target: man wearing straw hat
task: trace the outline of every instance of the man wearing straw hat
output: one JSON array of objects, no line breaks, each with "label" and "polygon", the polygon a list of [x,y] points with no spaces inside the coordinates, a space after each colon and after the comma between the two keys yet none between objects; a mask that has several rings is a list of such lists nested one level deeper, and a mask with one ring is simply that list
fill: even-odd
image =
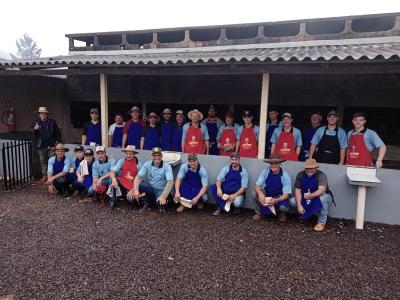
[{"label": "man wearing straw hat", "polygon": [[328,208],[333,199],[332,194],[329,190],[328,181],[326,174],[318,169],[319,166],[315,159],[306,159],[304,166],[304,170],[299,172],[296,177],[295,184],[295,198],[300,219],[309,219],[314,213],[318,213],[318,222],[313,229],[316,231],[323,231],[327,220],[328,212]]},{"label": "man wearing straw hat", "polygon": [[209,136],[208,131],[206,126],[200,123],[203,118],[203,114],[199,110],[195,109],[188,112],[188,118],[192,121],[183,126],[182,139],[182,148],[184,153],[209,154]]},{"label": "man wearing straw hat", "polygon": [[175,182],[175,193],[174,200],[182,204],[175,210],[179,213],[183,212],[187,208],[192,208],[192,206],[197,206],[198,209],[202,209],[205,205],[201,202],[207,200],[203,198],[206,194],[208,185],[208,178],[207,171],[204,166],[200,166],[197,156],[194,152],[188,155],[188,163],[182,164],[178,173],[177,178]]},{"label": "man wearing straw hat", "polygon": [[68,148],[64,148],[64,144],[58,143],[54,149],[55,153],[55,156],[51,157],[48,162],[47,178],[46,185],[49,192],[53,194],[57,191],[60,194],[64,196],[69,196],[70,192],[68,187],[69,183],[69,179],[67,175],[70,167],[70,160],[65,156],[65,152],[67,152],[70,150]]},{"label": "man wearing straw hat", "polygon": [[265,162],[269,163],[269,167],[263,169],[256,183],[255,188],[256,195],[255,202],[255,214],[252,219],[257,221],[261,219],[262,215],[270,216],[279,214],[279,221],[286,222],[286,213],[289,209],[289,196],[292,192],[292,188],[290,175],[286,171],[282,169],[281,164],[284,160],[280,159],[279,154],[272,153],[269,158],[264,160]]},{"label": "man wearing straw hat", "polygon": [[61,141],[61,133],[59,129],[55,120],[48,118],[48,116],[50,113],[46,107],[38,107],[40,108],[35,112],[38,113],[38,117],[33,120],[31,127],[32,131],[35,136],[41,168],[42,177],[41,181],[44,182],[47,180],[47,164],[49,156],[49,150]]},{"label": "man wearing straw hat", "polygon": [[127,146],[128,145],[134,145],[136,149],[140,149],[140,143],[143,131],[143,128],[145,128],[146,124],[140,117],[141,115],[141,111],[139,107],[135,106],[133,106],[129,112],[131,117],[131,120],[127,121],[124,126],[123,131],[123,137],[122,146],[123,148]]}]

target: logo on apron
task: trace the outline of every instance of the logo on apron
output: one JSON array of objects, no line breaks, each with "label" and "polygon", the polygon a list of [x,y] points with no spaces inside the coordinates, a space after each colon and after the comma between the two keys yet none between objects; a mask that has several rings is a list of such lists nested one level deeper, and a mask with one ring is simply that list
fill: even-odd
[{"label": "logo on apron", "polygon": [[189,142],[189,146],[193,147],[197,147],[198,143],[198,141],[196,141],[196,136],[192,136],[190,141]]},{"label": "logo on apron", "polygon": [[242,148],[247,150],[252,148],[252,143],[251,145],[250,140],[249,138],[245,138],[244,141],[246,143],[242,144]]},{"label": "logo on apron", "polygon": [[359,152],[356,152],[356,146],[352,146],[351,149],[351,151],[349,153],[349,158],[357,159],[359,156]]},{"label": "logo on apron", "polygon": [[280,152],[282,154],[289,154],[291,150],[292,149],[288,148],[288,145],[285,141],[282,145],[282,149],[281,147]]}]

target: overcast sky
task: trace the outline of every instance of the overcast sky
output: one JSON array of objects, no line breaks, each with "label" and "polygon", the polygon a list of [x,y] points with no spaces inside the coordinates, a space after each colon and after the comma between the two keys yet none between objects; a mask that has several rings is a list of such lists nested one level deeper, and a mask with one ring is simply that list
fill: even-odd
[{"label": "overcast sky", "polygon": [[163,0],[141,1],[99,0],[95,1],[73,0],[66,1],[48,0],[24,0],[14,1],[8,0],[1,3],[0,31],[1,35],[0,52],[0,57],[9,52],[16,52],[15,39],[26,33],[32,36],[43,50],[42,56],[50,56],[68,53],[68,41],[63,35],[67,33],[128,30],[225,24],[259,22],[353,15],[394,12],[400,12],[400,0],[382,0],[378,1],[364,0],[339,0],[333,1],[313,0],[259,1],[245,0],[241,1],[209,0],[193,1]]}]

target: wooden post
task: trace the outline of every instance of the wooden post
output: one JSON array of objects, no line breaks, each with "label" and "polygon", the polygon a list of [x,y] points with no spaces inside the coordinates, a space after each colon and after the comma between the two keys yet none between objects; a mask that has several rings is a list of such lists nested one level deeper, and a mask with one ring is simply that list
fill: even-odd
[{"label": "wooden post", "polygon": [[366,199],[366,187],[364,186],[358,186],[358,197],[357,204],[356,223],[356,229],[361,229],[362,231],[364,224],[365,209]]},{"label": "wooden post", "polygon": [[104,146],[108,146],[108,84],[107,75],[103,73],[100,73],[100,93],[101,115],[101,123],[102,145]]},{"label": "wooden post", "polygon": [[263,73],[262,76],[262,89],[261,94],[260,117],[260,128],[258,144],[258,158],[260,159],[264,159],[265,154],[266,136],[266,127],[267,123],[268,107],[269,85],[269,73]]}]

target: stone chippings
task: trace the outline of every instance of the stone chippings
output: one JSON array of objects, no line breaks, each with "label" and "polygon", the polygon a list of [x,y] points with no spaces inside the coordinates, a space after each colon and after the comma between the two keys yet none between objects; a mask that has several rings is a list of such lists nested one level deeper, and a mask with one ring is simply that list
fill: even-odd
[{"label": "stone chippings", "polygon": [[367,223],[364,231],[357,231],[352,221],[330,220],[325,231],[320,234],[313,232],[311,224],[300,224],[295,218],[290,218],[288,223],[282,225],[276,221],[253,222],[249,211],[237,216],[212,217],[211,210],[186,212],[178,215],[171,209],[164,214],[153,212],[141,214],[124,205],[114,210],[100,208],[98,204],[82,203],[77,199],[64,199],[46,194],[41,187],[35,185],[21,191],[0,194],[0,298],[15,299],[180,299],[221,298],[232,299],[289,298],[304,299],[308,298],[319,299],[400,299],[400,227]]}]

